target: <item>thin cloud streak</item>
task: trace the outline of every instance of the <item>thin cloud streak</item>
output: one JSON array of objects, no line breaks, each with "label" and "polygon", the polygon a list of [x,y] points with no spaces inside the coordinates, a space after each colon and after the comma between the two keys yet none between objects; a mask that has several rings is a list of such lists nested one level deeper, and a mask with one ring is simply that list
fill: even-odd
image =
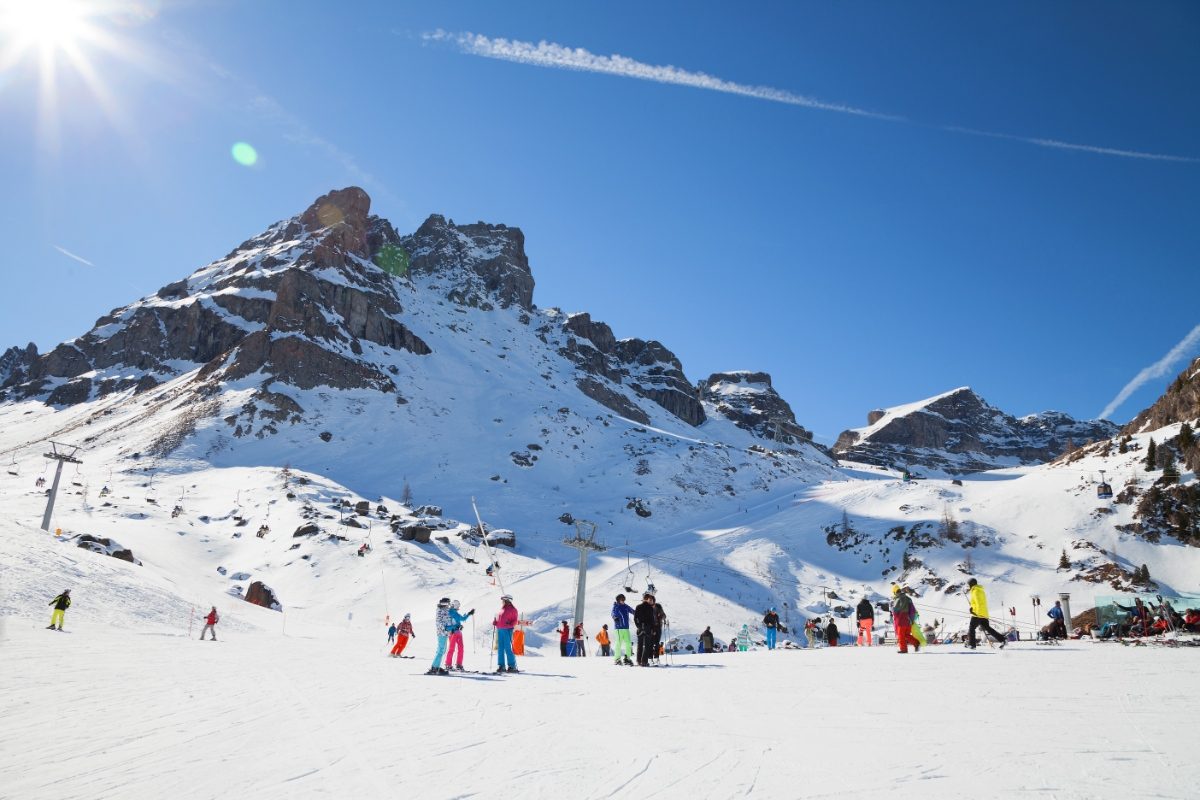
[{"label": "thin cloud streak", "polygon": [[51,246],[59,252],[69,258],[87,266],[92,267],[96,266],[94,263],[56,244]]},{"label": "thin cloud streak", "polygon": [[671,66],[652,65],[619,55],[598,55],[581,48],[571,48],[544,40],[536,43],[489,37],[468,32],[455,33],[439,29],[421,34],[423,41],[452,44],[465,54],[540,67],[597,73],[714,91],[813,109],[893,122],[917,124],[947,132],[1005,140],[1045,148],[1124,158],[1193,164],[1200,163],[1200,158],[1154,153],[1069,142],[1042,137],[1030,137],[957,126],[919,123],[904,117],[826,101],[776,88],[735,83],[701,72],[694,72]]},{"label": "thin cloud streak", "polygon": [[1163,376],[1169,373],[1177,363],[1192,352],[1195,347],[1200,346],[1200,325],[1197,325],[1191,332],[1156,363],[1140,371],[1117,395],[1104,409],[1099,415],[1099,419],[1106,419],[1132,395],[1136,390],[1149,381]]}]

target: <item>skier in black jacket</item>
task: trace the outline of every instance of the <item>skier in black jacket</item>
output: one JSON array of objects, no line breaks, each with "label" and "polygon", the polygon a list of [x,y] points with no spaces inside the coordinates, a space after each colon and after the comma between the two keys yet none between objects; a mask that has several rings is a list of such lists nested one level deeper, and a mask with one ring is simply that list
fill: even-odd
[{"label": "skier in black jacket", "polygon": [[778,614],[774,608],[770,608],[763,618],[763,622],[766,632],[766,643],[768,650],[774,650],[776,645],[777,634],[780,623]]},{"label": "skier in black jacket", "polygon": [[637,661],[639,666],[648,666],[650,658],[657,651],[652,651],[652,647],[657,647],[653,642],[654,636],[653,632],[657,622],[657,616],[655,608],[655,597],[648,592],[643,595],[643,601],[634,609],[634,620],[638,638],[637,645]]},{"label": "skier in black jacket", "polygon": [[50,624],[47,628],[62,631],[65,612],[71,605],[70,590],[64,590],[61,594],[55,597],[48,605],[54,606]]},{"label": "skier in black jacket", "polygon": [[865,646],[872,646],[872,631],[874,620],[874,607],[865,596],[856,607],[856,615],[858,626],[858,633],[856,646],[863,646],[865,641]]}]

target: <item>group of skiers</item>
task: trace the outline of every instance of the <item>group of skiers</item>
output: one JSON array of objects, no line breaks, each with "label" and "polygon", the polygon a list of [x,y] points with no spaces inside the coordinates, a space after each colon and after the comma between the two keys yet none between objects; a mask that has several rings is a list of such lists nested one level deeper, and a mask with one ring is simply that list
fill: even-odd
[{"label": "group of skiers", "polygon": [[[452,671],[463,672],[464,649],[463,632],[465,622],[475,615],[475,608],[461,613],[459,601],[444,597],[438,601],[435,613],[436,651],[427,675],[448,675]],[[501,596],[501,608],[491,622],[495,630],[498,665],[496,673],[518,673],[513,646],[513,633],[520,617],[510,595]],[[389,654],[393,657],[401,657],[410,639],[415,638],[410,615],[406,613],[400,623],[388,626],[388,642],[394,644]]]}]

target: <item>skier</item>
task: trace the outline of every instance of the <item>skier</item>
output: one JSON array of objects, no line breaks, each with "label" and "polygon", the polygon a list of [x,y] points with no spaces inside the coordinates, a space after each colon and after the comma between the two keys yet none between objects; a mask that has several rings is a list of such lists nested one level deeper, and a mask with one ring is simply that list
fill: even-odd
[{"label": "skier", "polygon": [[710,626],[706,626],[705,630],[699,637],[699,653],[714,652],[715,646],[714,636],[712,632]]},{"label": "skier", "polygon": [[988,619],[988,609],[986,595],[982,586],[973,577],[968,580],[969,590],[968,594],[971,617],[969,625],[967,647],[975,650],[977,643],[975,632],[977,628],[982,628],[984,632],[998,642],[1002,650],[1007,642],[1003,636],[992,629]]},{"label": "skier", "polygon": [[415,638],[410,619],[410,614],[406,613],[401,621],[396,628],[397,632],[396,642],[390,653],[391,657],[400,657],[410,638]]},{"label": "skier", "polygon": [[1047,616],[1051,618],[1052,621],[1049,627],[1049,631],[1051,638],[1067,638],[1067,633],[1064,620],[1063,612],[1061,606],[1061,601],[1056,601],[1054,606],[1047,612]]},{"label": "skier", "polygon": [[450,612],[450,598],[444,597],[438,601],[435,616],[435,624],[437,639],[437,649],[431,666],[426,674],[433,675],[449,675],[448,671],[441,666],[442,657],[446,654],[451,624]]},{"label": "skier", "polygon": [[771,607],[762,620],[766,630],[766,643],[768,650],[774,650],[776,645],[777,631],[779,624],[779,617],[774,607]]},{"label": "skier", "polygon": [[818,633],[820,626],[820,617],[807,621],[805,624],[804,630],[808,643],[809,649],[815,649],[817,645]]},{"label": "skier", "polygon": [[388,644],[391,645],[393,644],[396,636],[397,627],[395,623],[392,623],[388,629]]},{"label": "skier", "polygon": [[872,646],[872,632],[874,620],[874,608],[869,599],[864,597],[857,606],[856,611],[856,615],[858,627],[858,633],[856,646],[863,646],[865,641],[865,646]]},{"label": "skier", "polygon": [[600,646],[600,656],[607,657],[611,655],[609,632],[607,624],[603,624],[601,632],[595,637]]},{"label": "skier", "polygon": [[513,604],[512,597],[506,594],[501,597],[502,608],[492,622],[497,632],[498,673],[518,673],[515,656],[512,649],[512,641],[513,631],[519,618],[519,613]]},{"label": "skier", "polygon": [[652,634],[654,639],[653,646],[653,651],[655,655],[656,666],[659,661],[659,657],[665,653],[665,649],[662,642],[663,631],[668,624],[665,608],[655,600],[655,604],[654,608],[655,616],[655,623],[652,629]]},{"label": "skier", "polygon": [[212,641],[216,641],[215,630],[215,626],[219,621],[219,616],[214,605],[208,614],[204,618],[205,624],[202,630],[200,640],[204,641],[206,633],[211,632],[212,636]]},{"label": "skier", "polygon": [[571,638],[571,634],[568,621],[563,619],[560,630],[559,628],[560,642],[560,657],[567,657],[568,653],[568,643]]},{"label": "skier", "polygon": [[915,614],[915,609],[910,597],[900,589],[899,585],[893,583],[892,588],[893,600],[891,606],[893,621],[899,647],[899,653],[907,653],[909,643],[913,645],[915,653],[920,651],[920,641],[913,636],[911,631]]},{"label": "skier", "polygon": [[574,633],[575,656],[580,657],[586,656],[585,637],[584,627],[582,623],[575,624]]},{"label": "skier", "polygon": [[838,645],[839,633],[835,619],[831,617],[828,625],[825,630],[825,635],[828,646],[835,647]]},{"label": "skier", "polygon": [[626,598],[624,594],[617,594],[613,605],[611,615],[616,633],[615,664],[632,665],[631,657],[633,653],[631,643],[629,628],[630,617],[634,614],[634,609],[625,603]]},{"label": "skier", "polygon": [[[463,639],[463,623],[475,613],[474,609],[469,610],[466,614],[460,614],[458,610],[460,605],[458,600],[453,600],[450,605],[449,614],[451,622],[449,630],[449,641],[445,664],[447,670],[451,669],[452,660],[456,671],[463,671],[462,665],[464,652]],[[457,659],[452,659],[457,650]]]},{"label": "skier", "polygon": [[55,597],[48,605],[55,607],[52,613],[50,624],[46,629],[56,629],[62,632],[65,612],[71,605],[70,590],[64,590],[61,594]]},{"label": "skier", "polygon": [[655,651],[652,631],[657,621],[654,605],[655,599],[653,595],[648,592],[643,595],[643,602],[638,605],[634,611],[634,620],[637,630],[637,662],[639,666],[646,667]]},{"label": "skier", "polygon": [[743,624],[742,628],[737,637],[738,647],[738,651],[744,652],[749,650],[751,643],[751,636],[748,628],[748,624]]}]

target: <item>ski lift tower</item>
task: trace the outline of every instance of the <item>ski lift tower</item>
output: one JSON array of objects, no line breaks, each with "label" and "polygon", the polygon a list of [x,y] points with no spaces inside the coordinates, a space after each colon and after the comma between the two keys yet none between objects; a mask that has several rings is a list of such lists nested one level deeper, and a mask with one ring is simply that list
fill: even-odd
[{"label": "ski lift tower", "polygon": [[51,452],[43,454],[45,458],[58,461],[55,474],[41,526],[43,531],[50,531],[50,523],[55,503],[64,463],[82,464],[82,461],[75,456],[81,449],[80,447],[51,441]]},{"label": "ski lift tower", "polygon": [[589,552],[603,552],[607,550],[606,546],[595,541],[597,527],[596,523],[575,519],[576,536],[572,538],[565,538],[562,544],[579,550],[579,560],[577,578],[577,590],[574,615],[574,622],[578,624],[583,622],[585,599],[587,565]]}]

